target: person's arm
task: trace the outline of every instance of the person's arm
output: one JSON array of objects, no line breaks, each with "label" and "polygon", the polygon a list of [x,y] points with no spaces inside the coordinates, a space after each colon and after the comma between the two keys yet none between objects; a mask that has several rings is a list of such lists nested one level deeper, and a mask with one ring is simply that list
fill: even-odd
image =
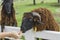
[{"label": "person's arm", "polygon": [[3,32],[1,33],[0,34],[0,38],[11,37],[17,39],[18,37],[19,36],[15,33],[11,32]]}]

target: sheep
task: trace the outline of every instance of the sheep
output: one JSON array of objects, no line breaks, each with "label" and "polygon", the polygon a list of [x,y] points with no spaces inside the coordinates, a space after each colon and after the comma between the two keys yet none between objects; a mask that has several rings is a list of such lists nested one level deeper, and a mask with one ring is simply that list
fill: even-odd
[{"label": "sheep", "polygon": [[[54,31],[58,31],[59,33],[59,26],[56,22],[52,14],[48,9],[44,8],[39,8],[35,9],[30,12],[25,12],[23,16],[21,28],[22,33],[24,33],[29,30],[33,28],[33,30],[37,32],[38,31],[49,30]],[[37,40],[39,40],[38,37]],[[46,39],[41,39],[44,40]]]}]

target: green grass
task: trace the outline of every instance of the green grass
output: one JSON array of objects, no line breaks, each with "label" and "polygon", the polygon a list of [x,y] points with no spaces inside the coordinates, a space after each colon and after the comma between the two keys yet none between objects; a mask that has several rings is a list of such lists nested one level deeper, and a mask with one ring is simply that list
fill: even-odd
[{"label": "green grass", "polygon": [[55,20],[60,23],[60,17],[57,17],[56,15]]}]

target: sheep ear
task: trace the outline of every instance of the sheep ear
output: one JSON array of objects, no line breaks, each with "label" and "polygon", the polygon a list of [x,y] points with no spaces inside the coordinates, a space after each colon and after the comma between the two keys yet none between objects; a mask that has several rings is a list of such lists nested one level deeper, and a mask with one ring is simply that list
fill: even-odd
[{"label": "sheep ear", "polygon": [[26,15],[27,13],[26,12],[22,15]]},{"label": "sheep ear", "polygon": [[22,15],[24,16],[29,15],[33,16],[32,12],[26,12]]},{"label": "sheep ear", "polygon": [[27,14],[27,13],[26,11],[23,15],[24,18]]}]

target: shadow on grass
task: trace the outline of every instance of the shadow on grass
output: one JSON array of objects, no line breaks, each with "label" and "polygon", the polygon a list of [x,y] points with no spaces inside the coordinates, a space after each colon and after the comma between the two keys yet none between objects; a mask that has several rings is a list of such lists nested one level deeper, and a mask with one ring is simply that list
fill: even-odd
[{"label": "shadow on grass", "polygon": [[47,3],[36,3],[38,4],[33,5],[35,4],[28,4],[24,6],[34,6],[41,5],[45,5]]},{"label": "shadow on grass", "polygon": [[37,3],[36,5],[32,4],[28,4],[24,6],[39,6],[37,5],[46,6],[56,7],[60,7],[60,3]]},{"label": "shadow on grass", "polygon": [[51,3],[50,6],[56,7],[60,7],[60,3]]}]

